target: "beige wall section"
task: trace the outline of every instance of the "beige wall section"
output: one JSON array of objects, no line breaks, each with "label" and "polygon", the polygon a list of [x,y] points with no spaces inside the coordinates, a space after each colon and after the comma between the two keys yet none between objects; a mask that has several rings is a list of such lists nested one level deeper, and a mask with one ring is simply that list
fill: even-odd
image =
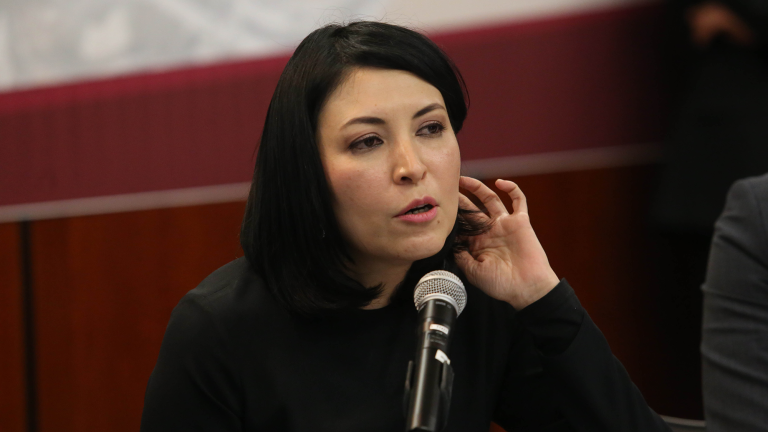
[{"label": "beige wall section", "polygon": [[612,8],[654,3],[660,0],[473,0],[391,0],[383,5],[383,19],[416,27],[429,32],[460,29],[469,27],[528,20]]}]

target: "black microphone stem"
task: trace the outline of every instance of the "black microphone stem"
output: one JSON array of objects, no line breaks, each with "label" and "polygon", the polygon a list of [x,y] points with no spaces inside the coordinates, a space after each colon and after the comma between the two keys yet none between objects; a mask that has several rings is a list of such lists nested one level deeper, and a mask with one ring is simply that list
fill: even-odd
[{"label": "black microphone stem", "polygon": [[409,392],[409,401],[407,409],[406,431],[426,431],[435,432],[440,430],[445,426],[450,402],[453,374],[448,355],[452,327],[457,315],[454,305],[440,298],[428,300],[419,312],[419,320],[421,324],[417,331],[416,363],[409,366],[409,381],[407,385]]}]

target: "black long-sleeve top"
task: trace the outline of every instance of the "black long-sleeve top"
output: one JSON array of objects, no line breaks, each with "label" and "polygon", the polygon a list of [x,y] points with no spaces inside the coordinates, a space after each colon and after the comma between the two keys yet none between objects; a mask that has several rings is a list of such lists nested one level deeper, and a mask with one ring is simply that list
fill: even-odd
[{"label": "black long-sleeve top", "polygon": [[[296,317],[280,306],[243,257],[217,270],[181,300],[170,318],[157,364],[147,386],[141,431],[266,431],[317,432],[374,431],[400,432],[404,430],[403,397],[407,364],[415,355],[417,312],[412,304],[394,303],[376,310],[358,310],[315,319]],[[669,431],[666,425],[647,405],[564,279],[547,295],[518,313],[506,303],[492,299],[473,286],[467,286],[468,304],[454,325],[449,356],[455,373],[452,398],[446,431],[487,432],[492,420],[509,431]]]}]

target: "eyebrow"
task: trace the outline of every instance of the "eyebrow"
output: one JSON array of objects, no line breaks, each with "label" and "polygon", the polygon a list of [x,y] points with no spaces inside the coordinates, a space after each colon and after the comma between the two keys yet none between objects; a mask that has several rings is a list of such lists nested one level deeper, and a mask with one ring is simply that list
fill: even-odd
[{"label": "eyebrow", "polygon": [[[351,119],[342,126],[343,128],[354,124],[368,124],[381,125],[387,123],[382,119],[377,117],[369,116],[364,116]],[[423,108],[418,111],[413,115],[412,119],[415,119],[437,109],[445,109],[441,104],[437,103],[433,103]]]},{"label": "eyebrow", "polygon": [[433,103],[423,108],[417,112],[416,112],[412,118],[413,119],[415,119],[437,109],[441,109],[445,110],[445,109],[441,104],[437,103]]}]

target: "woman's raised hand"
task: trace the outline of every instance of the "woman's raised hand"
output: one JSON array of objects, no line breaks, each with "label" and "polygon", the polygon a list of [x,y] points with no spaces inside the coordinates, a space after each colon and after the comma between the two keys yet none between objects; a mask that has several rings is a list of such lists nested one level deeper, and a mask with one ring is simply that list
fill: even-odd
[{"label": "woman's raised hand", "polygon": [[[496,185],[500,190],[508,194],[512,200],[512,214],[508,212],[498,195],[480,181],[469,177],[461,177],[460,186],[473,194],[483,203],[494,222],[492,228],[486,233],[478,236],[468,237],[469,250],[456,255],[456,261],[471,283],[493,298],[510,303],[517,311],[541,298],[557,285],[559,280],[549,264],[546,255],[531,226],[525,196],[517,185],[511,181],[497,180]],[[460,193],[460,207],[479,210],[467,197]],[[475,217],[487,220],[488,216],[479,212]]]}]

